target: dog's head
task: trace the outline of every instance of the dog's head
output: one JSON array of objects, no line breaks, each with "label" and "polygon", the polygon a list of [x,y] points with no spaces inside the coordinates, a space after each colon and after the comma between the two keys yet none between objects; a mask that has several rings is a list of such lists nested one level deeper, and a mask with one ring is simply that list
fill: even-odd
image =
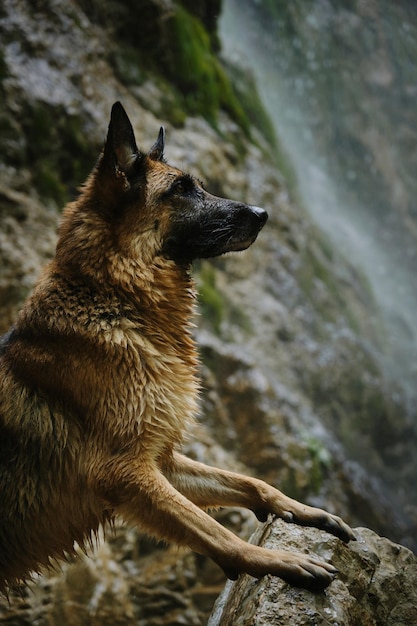
[{"label": "dog's head", "polygon": [[180,263],[187,263],[197,258],[214,257],[230,251],[243,250],[253,243],[268,217],[264,209],[210,195],[196,178],[166,163],[164,156],[165,133],[162,127],[156,141],[148,153],[140,151],[137,147],[132,126],[123,106],[118,102],[113,105],[107,137],[103,151],[95,170],[86,187],[86,202],[91,210],[105,222],[107,228],[111,231],[113,243],[123,256],[138,257],[148,260],[161,255]]}]

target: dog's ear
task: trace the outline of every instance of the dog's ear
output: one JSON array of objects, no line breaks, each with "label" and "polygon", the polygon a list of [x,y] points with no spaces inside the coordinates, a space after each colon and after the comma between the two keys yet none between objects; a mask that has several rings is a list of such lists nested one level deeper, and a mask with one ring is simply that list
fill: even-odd
[{"label": "dog's ear", "polygon": [[156,141],[148,153],[148,157],[156,161],[164,161],[164,157],[165,135],[165,131],[164,127],[161,127]]},{"label": "dog's ear", "polygon": [[110,121],[102,159],[100,167],[107,169],[110,168],[118,178],[122,178],[127,186],[130,186],[130,181],[134,178],[137,173],[144,155],[138,150],[135,139],[133,128],[124,108],[120,102],[116,102],[112,108]]}]

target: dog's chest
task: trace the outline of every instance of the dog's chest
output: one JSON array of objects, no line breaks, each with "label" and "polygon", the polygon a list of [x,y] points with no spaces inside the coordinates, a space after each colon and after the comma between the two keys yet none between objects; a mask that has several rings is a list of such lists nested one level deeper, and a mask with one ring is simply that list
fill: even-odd
[{"label": "dog's chest", "polygon": [[169,335],[149,337],[126,320],[107,338],[114,347],[113,373],[111,375],[113,386],[113,392],[109,394],[110,405],[106,408],[115,414],[114,417],[124,422],[125,428],[131,426],[141,436],[148,434],[156,435],[161,442],[166,439],[173,444],[180,441],[188,426],[193,420],[198,408],[199,383],[196,374],[198,363],[195,345],[187,334],[181,342],[170,340]]}]

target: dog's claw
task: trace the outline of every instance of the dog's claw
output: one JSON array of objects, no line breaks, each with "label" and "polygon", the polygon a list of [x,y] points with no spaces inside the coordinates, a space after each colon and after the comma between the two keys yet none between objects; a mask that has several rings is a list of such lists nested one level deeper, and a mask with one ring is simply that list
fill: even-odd
[{"label": "dog's claw", "polygon": [[324,526],[323,528],[332,534],[336,536],[346,543],[350,541],[356,541],[356,537],[350,527],[338,518],[331,518]]},{"label": "dog's claw", "polygon": [[284,511],[282,515],[282,519],[286,522],[288,523],[292,523],[295,522],[294,515],[291,511]]},{"label": "dog's claw", "polygon": [[318,527],[332,534],[340,539],[346,543],[350,541],[356,541],[356,537],[354,534],[352,529],[339,517],[326,514],[326,516],[323,520],[322,523],[318,524]]}]

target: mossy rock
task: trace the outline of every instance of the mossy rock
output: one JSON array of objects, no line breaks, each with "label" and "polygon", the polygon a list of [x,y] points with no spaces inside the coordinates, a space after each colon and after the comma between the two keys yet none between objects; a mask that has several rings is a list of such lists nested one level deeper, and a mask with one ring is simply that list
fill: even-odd
[{"label": "mossy rock", "polygon": [[202,115],[215,125],[218,110],[222,108],[229,112],[233,118],[248,132],[249,126],[248,121],[233,91],[227,76],[212,48],[212,41],[209,34],[200,20],[179,5],[170,21],[169,31],[170,35],[169,48],[170,53],[165,66],[160,68],[177,88],[182,98],[185,110],[191,115]]},{"label": "mossy rock", "polygon": [[200,305],[203,315],[212,325],[216,333],[219,334],[222,320],[224,315],[224,304],[222,296],[216,286],[216,269],[208,262],[202,260],[197,277],[199,300]]},{"label": "mossy rock", "polygon": [[84,179],[93,166],[97,155],[98,146],[92,145],[84,131],[84,122],[80,115],[71,115],[61,107],[54,107],[46,103],[39,101],[33,104],[25,102],[25,110],[22,116],[22,134],[26,138],[25,153],[25,162],[17,165],[24,165],[30,163],[32,172],[34,185],[42,197],[52,198],[60,205],[64,204],[75,191],[80,182]]}]

